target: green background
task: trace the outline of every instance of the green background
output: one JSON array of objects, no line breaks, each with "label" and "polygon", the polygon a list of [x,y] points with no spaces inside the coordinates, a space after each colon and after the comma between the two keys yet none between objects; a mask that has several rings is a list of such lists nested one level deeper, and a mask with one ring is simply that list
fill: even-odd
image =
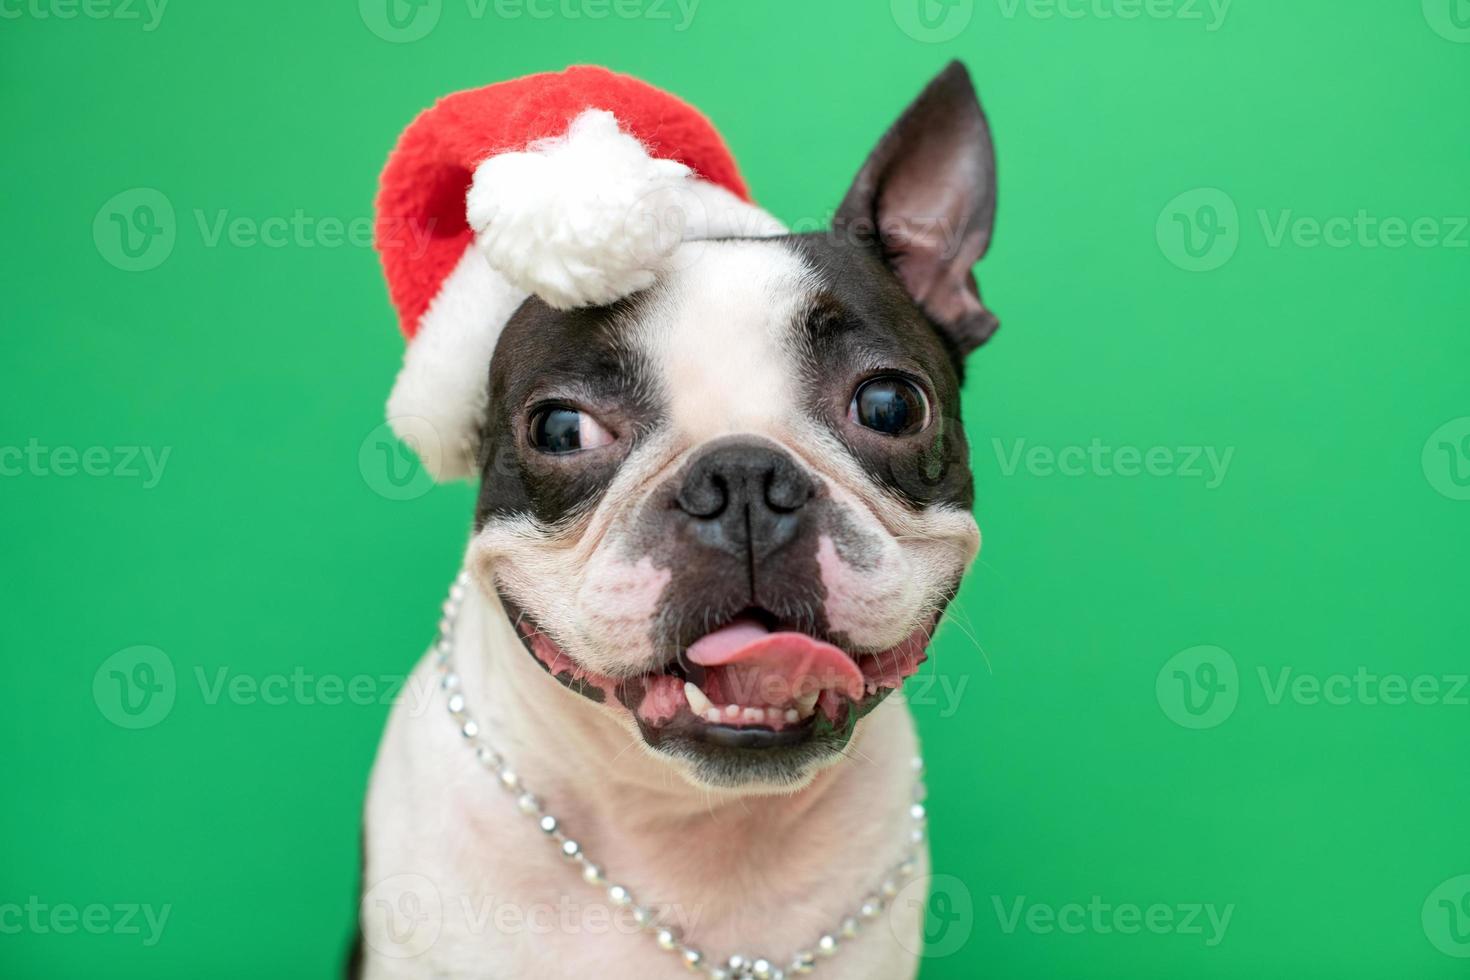
[{"label": "green background", "polygon": [[[332,685],[362,674],[375,701],[422,651],[466,535],[472,489],[384,483],[377,425],[402,349],[373,252],[331,230],[368,217],[377,173],[398,130],[440,94],[572,62],[604,63],[673,90],[703,108],[724,131],[759,199],[788,223],[823,222],[881,129],[950,56],[970,65],[996,130],[1002,187],[997,242],[980,275],[1003,331],[974,358],[965,400],[985,546],[930,665],[941,681],[916,708],[932,771],[936,944],[922,977],[1450,977],[1470,974],[1469,888],[1470,708],[1447,694],[1464,671],[1470,455],[1470,259],[1469,3],[1236,0],[1220,22],[1202,1],[1069,0],[1077,18],[1011,0],[954,0],[920,20],[910,0],[828,4],[703,0],[686,26],[673,3],[595,20],[596,0],[568,0],[551,14],[447,0],[423,38],[389,40],[381,3],[169,3],[153,30],[141,5],[98,19],[56,0],[0,4],[0,183],[4,197],[0,447],[39,447],[0,477],[0,639],[4,652],[0,904],[170,906],[163,935],[0,930],[0,976],[327,976],[335,972],[355,912],[359,806],[386,706],[328,702]],[[1012,908],[1092,902],[1235,907],[1225,936],[1006,928]],[[1222,480],[1191,476],[1183,451],[1152,474],[1118,476],[1105,461],[1068,476],[1013,451],[1092,446],[1233,451]],[[175,669],[174,700],[147,728],[124,729],[104,661],[143,644]],[[1356,688],[1337,706],[1274,691],[1283,670],[1322,680],[1359,671],[1444,681],[1437,703],[1390,705]],[[1330,248],[1295,221],[1354,217],[1421,222],[1421,243],[1393,247],[1370,230]],[[173,212],[173,242],[129,260],[115,226],[161,198]],[[213,690],[220,677],[258,684],[295,671],[329,685],[270,704]],[[221,218],[248,231],[300,214],[304,232],[272,245],[212,234]],[[1181,236],[1188,223],[1220,232],[1197,261]],[[66,448],[93,452],[96,475],[67,475]],[[170,453],[155,482],[126,447]],[[1204,656],[1222,689],[1185,691]]]}]

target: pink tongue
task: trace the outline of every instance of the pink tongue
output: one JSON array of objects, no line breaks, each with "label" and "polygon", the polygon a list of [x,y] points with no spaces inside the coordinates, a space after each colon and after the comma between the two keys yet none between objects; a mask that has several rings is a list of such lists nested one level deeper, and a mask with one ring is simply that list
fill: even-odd
[{"label": "pink tongue", "polygon": [[856,701],[864,694],[864,677],[858,665],[841,649],[801,633],[791,632],[772,633],[756,622],[739,620],[704,637],[688,647],[687,655],[693,663],[706,667],[738,667],[758,673],[763,688],[786,692],[790,699],[824,689],[836,689]]}]

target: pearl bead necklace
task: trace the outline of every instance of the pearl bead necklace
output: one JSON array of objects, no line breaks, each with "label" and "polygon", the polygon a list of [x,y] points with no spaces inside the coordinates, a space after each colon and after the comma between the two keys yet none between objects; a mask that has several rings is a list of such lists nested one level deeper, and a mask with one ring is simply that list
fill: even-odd
[{"label": "pearl bead necklace", "polygon": [[663,950],[680,960],[690,971],[714,980],[785,980],[790,975],[809,975],[823,959],[836,955],[844,940],[856,937],[865,923],[877,920],[902,885],[917,872],[926,829],[922,757],[913,757],[914,787],[908,814],[911,820],[904,857],[883,880],[876,891],[862,899],[854,914],[843,917],[837,928],[820,936],[812,948],[795,952],[782,967],[770,958],[735,954],[718,963],[685,941],[676,929],[660,921],[656,911],[638,902],[628,888],[609,881],[602,868],[588,857],[577,842],[566,834],[558,819],[546,811],[540,799],[528,791],[521,779],[482,736],[480,726],[470,714],[452,659],[454,633],[460,609],[470,584],[468,571],[461,571],[448,593],[434,646],[434,661],[446,693],[448,710],[466,741],[474,748],[478,762],[495,776],[500,786],[514,797],[519,811],[535,822],[564,859],[577,866],[587,884],[603,889],[612,906],[628,909],[633,920]]}]

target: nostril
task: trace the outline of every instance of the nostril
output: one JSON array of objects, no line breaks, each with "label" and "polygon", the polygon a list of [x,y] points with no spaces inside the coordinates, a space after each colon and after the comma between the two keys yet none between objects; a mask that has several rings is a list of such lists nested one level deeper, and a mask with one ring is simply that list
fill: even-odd
[{"label": "nostril", "polygon": [[774,468],[766,473],[763,490],[765,501],[772,510],[781,513],[792,513],[802,508],[815,494],[815,489],[811,482],[798,471],[793,468],[783,471]]},{"label": "nostril", "polygon": [[686,481],[675,498],[677,506],[690,516],[703,519],[712,519],[721,515],[726,508],[729,499],[728,484],[724,476],[716,472],[705,472],[697,479]]}]

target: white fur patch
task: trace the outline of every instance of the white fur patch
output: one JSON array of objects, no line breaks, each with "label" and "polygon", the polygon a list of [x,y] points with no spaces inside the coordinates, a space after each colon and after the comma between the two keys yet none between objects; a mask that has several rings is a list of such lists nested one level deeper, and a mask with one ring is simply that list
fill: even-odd
[{"label": "white fur patch", "polygon": [[659,368],[672,426],[683,442],[693,444],[737,432],[780,437],[789,435],[799,415],[800,380],[787,340],[815,285],[809,269],[794,251],[782,244],[753,241],[687,243],[673,256],[679,270],[664,279],[655,302],[646,309],[635,342]]}]

